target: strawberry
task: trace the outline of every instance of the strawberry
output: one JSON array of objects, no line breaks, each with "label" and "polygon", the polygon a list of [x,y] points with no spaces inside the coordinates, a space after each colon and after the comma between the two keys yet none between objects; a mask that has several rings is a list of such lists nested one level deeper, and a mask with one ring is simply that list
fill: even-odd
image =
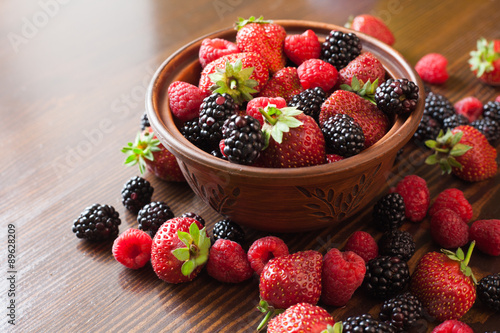
[{"label": "strawberry", "polygon": [[391,31],[385,23],[379,18],[375,16],[368,14],[363,14],[357,16],[352,19],[352,21],[347,23],[346,27],[366,34],[376,38],[381,41],[389,45],[393,45],[395,41],[394,36]]},{"label": "strawberry", "polygon": [[196,277],[206,263],[208,259],[210,245],[210,239],[205,229],[200,222],[193,218],[187,217],[175,217],[165,222],[159,229],[154,237],[151,252],[151,263],[154,270],[159,278],[169,283],[180,283],[190,281]]},{"label": "strawberry", "polygon": [[313,30],[308,29],[300,35],[298,34],[286,36],[284,44],[284,50],[285,54],[294,64],[298,66],[308,59],[317,59],[320,57],[321,49],[321,44],[317,36]]},{"label": "strawberry", "polygon": [[228,93],[234,100],[238,104],[249,100],[262,89],[269,79],[269,74],[264,60],[259,54],[252,52],[243,52],[239,53],[235,53],[223,56],[210,63],[202,70],[199,82],[199,87],[206,96],[213,92],[217,92],[221,94]]},{"label": "strawberry", "polygon": [[322,124],[335,114],[340,113],[346,114],[352,117],[362,128],[365,138],[365,148],[372,146],[374,144],[385,135],[389,128],[390,124],[388,117],[373,104],[359,96],[353,92],[342,90],[337,90],[332,93],[322,105],[319,120],[320,124]]},{"label": "strawberry", "polygon": [[200,47],[199,54],[199,60],[203,69],[209,63],[221,57],[222,56],[234,53],[238,53],[240,52],[236,44],[227,40],[219,38],[215,38],[211,39],[206,37],[202,42]]},{"label": "strawberry", "polygon": [[252,16],[248,19],[239,18],[239,20],[236,24],[237,32],[236,39],[236,43],[239,49],[243,52],[254,52],[260,54],[264,59],[267,67],[272,75],[285,66],[284,44],[286,36],[286,30],[281,26],[274,23],[270,20],[264,20],[262,16],[258,18]]},{"label": "strawberry", "polygon": [[500,40],[488,41],[482,38],[477,41],[477,49],[471,52],[469,62],[470,68],[477,77],[486,84],[493,85],[500,85]]},{"label": "strawberry", "polygon": [[127,157],[124,164],[130,166],[138,164],[140,172],[142,175],[146,169],[157,177],[166,181],[179,182],[184,182],[185,180],[176,158],[173,154],[164,147],[157,138],[152,129],[148,126],[142,133],[138,133],[134,142],[129,142],[121,151],[127,155]]},{"label": "strawberry", "polygon": [[284,98],[287,102],[291,101],[294,95],[298,94],[304,90],[298,75],[298,70],[294,67],[286,67],[277,71],[262,89],[259,95],[261,97],[280,97]]},{"label": "strawberry", "polygon": [[127,268],[136,269],[143,267],[150,261],[152,241],[150,234],[138,229],[130,228],[115,239],[112,248],[112,253],[115,259]]},{"label": "strawberry", "polygon": [[471,269],[467,266],[469,262],[474,246],[474,242],[472,242],[466,255],[459,247],[455,253],[447,250],[442,250],[442,253],[438,252],[430,252],[424,255],[419,261],[411,279],[410,288],[411,293],[419,299],[430,315],[441,321],[461,318],[472,306],[476,298],[475,279]]},{"label": "strawberry", "polygon": [[364,52],[349,63],[346,67],[342,68],[339,72],[339,83],[344,84],[351,85],[352,78],[355,76],[360,82],[362,85],[368,81],[375,82],[378,78],[378,83],[381,84],[385,79],[385,70],[382,64],[372,53],[368,52]]},{"label": "strawberry", "polygon": [[[267,330],[268,333],[299,333],[304,332],[313,333],[334,332],[333,327],[335,324],[334,318],[324,309],[318,306],[305,303],[299,303],[289,308],[278,316],[274,318],[269,322]],[[336,332],[341,332],[338,328]]]},{"label": "strawberry", "polygon": [[272,104],[279,109],[283,108],[287,106],[285,99],[281,97],[257,97],[250,100],[247,104],[246,111],[247,115],[251,116],[256,118],[260,123],[262,127],[264,123],[264,118],[258,109],[264,109],[268,104]]}]

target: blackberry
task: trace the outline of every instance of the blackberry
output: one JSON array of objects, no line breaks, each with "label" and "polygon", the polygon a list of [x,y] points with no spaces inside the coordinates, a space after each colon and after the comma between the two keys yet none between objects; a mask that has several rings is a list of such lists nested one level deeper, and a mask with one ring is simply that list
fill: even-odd
[{"label": "blackberry", "polygon": [[196,219],[199,223],[200,222],[204,227],[206,223],[205,221],[200,215],[193,212],[187,212],[183,214],[182,213],[181,217],[188,217]]},{"label": "blackberry", "polygon": [[80,214],[78,218],[74,220],[72,230],[78,238],[85,239],[92,241],[102,241],[115,238],[118,234],[118,227],[121,223],[118,212],[112,206],[106,205],[95,204],[88,207]]},{"label": "blackberry", "polygon": [[412,257],[415,252],[415,243],[412,235],[408,232],[397,229],[393,229],[384,233],[380,239],[378,244],[379,248],[379,255],[396,256],[400,256],[404,261],[408,261]]},{"label": "blackberry", "polygon": [[488,101],[483,107],[483,117],[486,118],[492,119],[500,123],[500,102],[498,101]]},{"label": "blackberry", "polygon": [[500,138],[500,127],[499,122],[491,118],[484,118],[473,121],[470,125],[480,131],[492,145],[493,144]]},{"label": "blackberry", "polygon": [[455,114],[455,110],[453,104],[443,95],[434,92],[430,92],[425,99],[424,114],[428,115],[438,121],[442,127],[444,119],[445,119]]},{"label": "blackberry", "polygon": [[384,302],[380,309],[379,319],[384,322],[389,322],[394,327],[400,331],[406,331],[417,323],[417,321],[423,318],[423,307],[421,302],[414,296],[408,292],[407,292]]},{"label": "blackberry", "polygon": [[326,38],[322,45],[321,55],[320,58],[325,61],[333,65],[338,70],[344,68],[351,61],[360,55],[362,47],[360,39],[353,33],[344,33],[340,31],[332,30]]},{"label": "blackberry", "polygon": [[316,87],[312,89],[307,89],[296,95],[295,94],[289,104],[290,107],[296,107],[300,110],[304,112],[305,114],[310,116],[318,122],[319,116],[321,110],[321,106],[327,97],[325,91],[320,87]]},{"label": "blackberry", "polygon": [[146,112],[144,112],[141,118],[141,130],[145,130],[146,128],[151,126]]},{"label": "blackberry", "polygon": [[405,205],[403,197],[399,193],[393,192],[395,193],[389,193],[380,198],[376,203],[374,207],[372,216],[375,224],[380,231],[385,231],[399,228],[405,220]]},{"label": "blackberry", "polygon": [[384,299],[392,297],[403,291],[406,287],[410,279],[409,269],[407,263],[399,257],[384,256],[380,256],[368,261],[366,265],[366,271],[363,283],[368,293],[374,297]]},{"label": "blackberry", "polygon": [[225,93],[221,95],[220,93],[214,93],[204,99],[200,107],[199,123],[201,140],[204,140],[207,144],[208,148],[207,152],[218,148],[219,143],[222,138],[222,128],[225,121],[237,112],[237,106],[231,96]]},{"label": "blackberry", "polygon": [[154,201],[144,206],[138,213],[137,219],[138,223],[138,228],[144,231],[149,232],[151,236],[154,236],[161,225],[168,220],[175,216],[173,212],[169,206],[165,202],[159,201]]},{"label": "blackberry", "polygon": [[124,186],[121,192],[122,198],[122,202],[127,209],[133,213],[137,214],[142,207],[151,202],[151,198],[154,190],[149,181],[139,176],[135,176],[130,179]]},{"label": "blackberry", "polygon": [[187,121],[183,123],[183,124],[179,129],[182,135],[189,141],[197,147],[203,150],[207,151],[207,146],[206,141],[202,139],[201,134],[201,129],[199,123],[199,118],[197,117]]},{"label": "blackberry", "polygon": [[377,107],[385,113],[389,115],[395,115],[408,114],[414,110],[418,101],[419,95],[419,87],[413,82],[405,78],[401,79],[388,79],[376,88],[375,97]]},{"label": "blackberry", "polygon": [[375,319],[369,314],[361,314],[363,315],[349,317],[342,322],[342,333],[362,333],[364,332],[369,333],[397,333],[394,327],[387,323],[379,321]]},{"label": "blackberry", "polygon": [[428,115],[424,114],[422,118],[416,131],[413,136],[414,141],[419,145],[424,146],[424,141],[431,139],[436,139],[441,129],[441,124],[435,119]]},{"label": "blackberry", "polygon": [[235,242],[241,244],[243,243],[245,236],[243,229],[236,223],[229,219],[225,219],[217,222],[214,226],[212,231],[214,243],[218,239],[227,239]]},{"label": "blackberry", "polygon": [[463,125],[468,125],[469,121],[467,117],[461,114],[455,114],[449,117],[448,117],[443,120],[443,130],[446,132],[447,129],[452,129],[458,126]]},{"label": "blackberry", "polygon": [[224,142],[224,154],[230,162],[241,164],[252,164],[258,157],[265,143],[265,139],[258,120],[248,115],[242,116],[235,114],[225,121],[222,131]]},{"label": "blackberry", "polygon": [[336,114],[331,117],[323,124],[322,131],[325,139],[325,143],[328,153],[336,154],[345,157],[349,157],[357,154],[363,150],[365,138],[361,126],[351,117],[345,114]]},{"label": "blackberry", "polygon": [[480,280],[477,286],[477,296],[487,307],[496,311],[500,311],[500,273],[497,273],[486,276]]}]

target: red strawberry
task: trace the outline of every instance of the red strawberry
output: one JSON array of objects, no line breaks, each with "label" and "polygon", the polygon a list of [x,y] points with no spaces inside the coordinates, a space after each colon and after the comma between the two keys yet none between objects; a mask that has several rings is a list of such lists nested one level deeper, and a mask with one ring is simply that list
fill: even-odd
[{"label": "red strawberry", "polygon": [[236,44],[227,40],[219,38],[209,39],[211,38],[205,38],[202,42],[200,47],[199,54],[199,60],[202,67],[203,68],[211,62],[225,55],[236,53],[240,52]]},{"label": "red strawberry", "polygon": [[317,36],[313,30],[308,29],[300,35],[296,34],[287,36],[284,43],[284,51],[286,56],[294,63],[298,66],[308,59],[317,59],[320,57],[321,49],[321,44]]},{"label": "red strawberry", "polygon": [[326,92],[332,89],[335,85],[337,83],[338,75],[337,69],[334,66],[327,62],[319,59],[310,59],[303,62],[297,69],[297,73],[301,84],[304,89],[313,89],[317,87],[321,88]]},{"label": "red strawberry", "polygon": [[350,251],[342,252],[335,248],[331,248],[323,258],[322,283],[322,291],[321,298],[322,302],[326,304],[340,307],[346,305],[351,298],[355,291],[363,282],[366,270],[365,260],[355,253]]},{"label": "red strawberry", "polygon": [[281,97],[257,97],[250,100],[247,104],[246,113],[250,116],[254,117],[260,122],[261,126],[264,124],[264,119],[259,109],[264,109],[267,105],[271,104],[275,105],[275,107],[279,109],[283,108],[287,106],[285,99]]},{"label": "red strawberry", "polygon": [[125,164],[130,166],[138,164],[140,172],[142,175],[146,169],[157,177],[167,181],[181,182],[186,181],[184,177],[175,156],[162,145],[157,138],[150,127],[147,127],[142,133],[138,133],[134,142],[128,143],[121,151],[127,155],[125,162]]},{"label": "red strawberry", "polygon": [[196,277],[203,267],[208,259],[210,244],[210,239],[205,229],[200,222],[193,218],[187,217],[175,217],[165,222],[159,229],[154,237],[151,252],[151,263],[154,270],[159,278],[169,283],[180,283],[190,281]]},{"label": "red strawberry", "polygon": [[473,215],[473,210],[472,206],[466,198],[461,190],[454,188],[449,188],[439,193],[429,210],[429,215],[432,216],[438,211],[442,209],[448,209],[452,210],[460,216],[464,223],[468,223],[471,219]]},{"label": "red strawberry", "polygon": [[476,298],[475,279],[470,268],[468,265],[474,245],[473,241],[466,255],[459,247],[456,253],[446,250],[442,250],[443,253],[435,252],[430,252],[424,255],[419,261],[411,279],[410,288],[411,293],[419,299],[430,315],[440,321],[461,318],[472,306]]},{"label": "red strawberry", "polygon": [[182,122],[188,121],[198,117],[200,106],[206,96],[204,92],[196,86],[186,82],[179,81],[175,81],[168,87],[168,96],[170,109],[175,118],[179,119]]},{"label": "red strawberry", "polygon": [[225,239],[217,239],[210,249],[207,265],[206,265],[208,274],[219,281],[227,283],[238,283],[246,280],[252,277],[254,271],[251,267],[246,254],[241,245],[233,241]]},{"label": "red strawberry", "polygon": [[463,322],[456,320],[447,320],[442,323],[434,328],[431,333],[474,333],[474,332],[468,325]]},{"label": "red strawberry", "polygon": [[471,226],[469,235],[470,239],[475,241],[478,249],[484,253],[494,256],[500,256],[500,220],[496,219],[491,219],[489,220],[478,220],[474,222]]},{"label": "red strawberry", "polygon": [[441,247],[449,249],[460,247],[468,243],[469,237],[469,227],[461,218],[458,214],[451,210],[445,208],[436,212],[431,216],[430,229],[431,235],[435,242],[439,244]]},{"label": "red strawberry", "polygon": [[376,38],[381,41],[389,45],[393,45],[395,41],[394,36],[391,31],[385,23],[379,18],[372,15],[367,14],[363,14],[357,16],[353,18],[352,22],[348,22],[347,27],[352,29],[366,34]]},{"label": "red strawberry", "polygon": [[440,54],[436,53],[431,53],[423,56],[415,65],[415,69],[423,81],[433,84],[444,84],[449,77],[447,70],[447,66],[448,62],[447,58]]},{"label": "red strawberry", "polygon": [[322,105],[319,120],[320,124],[322,124],[332,116],[338,113],[346,114],[350,116],[362,127],[365,138],[365,148],[372,146],[374,144],[386,134],[389,128],[390,124],[388,117],[373,104],[359,96],[353,92],[342,90],[337,90],[330,95]]},{"label": "red strawberry", "polygon": [[138,229],[131,228],[127,230],[114,240],[112,251],[114,258],[119,262],[128,268],[137,269],[144,266],[150,261],[152,241],[151,236],[147,233]]},{"label": "red strawberry", "polygon": [[247,20],[240,18],[236,25],[238,31],[236,37],[236,43],[239,49],[244,52],[254,52],[260,54],[264,59],[267,67],[271,74],[273,74],[285,66],[285,57],[283,49],[286,36],[286,32],[283,27],[268,20],[264,20],[263,17],[257,18],[252,16]]},{"label": "red strawberry", "polygon": [[405,215],[408,220],[414,222],[419,222],[423,220],[427,214],[430,202],[430,193],[425,180],[417,175],[409,175],[404,177],[401,181],[399,181],[394,191],[398,193],[403,197],[405,204]]},{"label": "red strawberry", "polygon": [[351,85],[352,79],[355,75],[362,85],[368,81],[375,82],[378,78],[378,85],[385,81],[385,70],[382,64],[372,53],[368,52],[364,52],[349,63],[346,67],[342,68],[339,72],[339,83],[344,84]]},{"label": "red strawberry", "polygon": [[477,41],[477,49],[470,53],[471,58],[469,60],[470,67],[474,74],[482,81],[490,85],[500,85],[500,40],[488,41],[482,38]]},{"label": "red strawberry", "polygon": [[277,71],[262,89],[259,95],[261,97],[280,97],[284,98],[287,102],[291,101],[294,95],[298,94],[305,89],[302,86],[297,72],[297,68],[293,67],[286,67]]},{"label": "red strawberry", "polygon": [[454,104],[455,111],[457,114],[461,114],[468,118],[468,122],[472,122],[478,119],[482,115],[483,111],[483,105],[481,101],[477,98],[472,96],[468,96],[461,99]]},{"label": "red strawberry", "polygon": [[378,247],[377,243],[373,237],[368,233],[364,231],[355,231],[348,239],[344,247],[344,251],[352,251],[358,255],[366,262],[378,256]]},{"label": "red strawberry", "polygon": [[248,259],[253,270],[259,275],[260,275],[265,265],[273,258],[288,255],[289,251],[287,246],[282,239],[275,236],[267,236],[258,239],[251,245],[247,253]]},{"label": "red strawberry", "polygon": [[324,309],[318,306],[305,303],[299,303],[289,308],[278,316],[274,318],[269,322],[267,330],[268,333],[301,333],[303,332],[314,333],[331,332],[326,330],[329,328],[333,329],[335,321],[331,315]]}]

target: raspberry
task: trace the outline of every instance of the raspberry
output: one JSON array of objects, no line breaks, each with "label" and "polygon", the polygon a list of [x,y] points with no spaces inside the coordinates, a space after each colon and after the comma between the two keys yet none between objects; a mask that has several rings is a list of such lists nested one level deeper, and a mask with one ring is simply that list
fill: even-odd
[{"label": "raspberry", "polygon": [[279,109],[283,108],[287,106],[285,99],[281,97],[256,97],[249,101],[247,105],[246,110],[247,115],[251,116],[257,119],[262,126],[264,124],[264,120],[262,115],[259,111],[259,109],[264,109],[267,105],[272,104],[276,106]]},{"label": "raspberry", "polygon": [[199,60],[202,67],[203,68],[209,63],[221,57],[222,56],[240,52],[236,44],[227,40],[218,38],[209,39],[211,38],[207,38],[202,41],[199,51]]},{"label": "raspberry", "polygon": [[437,53],[431,53],[422,57],[415,65],[415,69],[422,79],[422,80],[431,84],[442,84],[446,82],[449,77],[446,67],[449,61],[442,55]]},{"label": "raspberry", "polygon": [[430,202],[430,193],[425,180],[417,175],[408,175],[398,182],[395,191],[403,197],[405,204],[405,215],[408,220],[412,222],[419,222],[423,220],[427,214]]},{"label": "raspberry", "polygon": [[461,114],[467,117],[470,123],[478,119],[482,115],[483,111],[483,105],[481,101],[477,98],[472,96],[468,96],[461,99],[454,104],[455,111],[457,114]]},{"label": "raspberry", "polygon": [[283,240],[277,237],[273,236],[267,236],[256,240],[249,248],[247,256],[251,266],[254,271],[259,275],[260,275],[263,269],[267,262],[273,258],[281,256],[288,255],[289,251],[287,246]]},{"label": "raspberry", "polygon": [[344,159],[344,157],[339,155],[333,154],[328,154],[326,155],[327,163],[331,163],[339,161]]},{"label": "raspberry", "polygon": [[441,209],[446,208],[450,209],[456,212],[462,219],[465,223],[469,222],[473,215],[472,206],[466,198],[461,190],[454,188],[449,188],[439,193],[429,210],[429,215],[432,216],[436,212]]},{"label": "raspberry", "polygon": [[362,231],[355,231],[348,239],[344,247],[344,251],[351,251],[357,254],[366,262],[378,256],[378,246],[375,240],[369,233]]},{"label": "raspberry", "polygon": [[500,220],[496,219],[491,219],[489,220],[478,220],[472,223],[469,232],[469,236],[470,240],[475,240],[477,248],[481,251],[487,254],[494,256],[500,256]]},{"label": "raspberry", "polygon": [[321,87],[325,91],[329,91],[336,83],[338,79],[338,72],[336,68],[328,62],[318,59],[310,59],[303,62],[297,69],[297,73],[301,84],[304,89],[311,89],[317,87]]},{"label": "raspberry", "polygon": [[332,248],[323,258],[322,281],[322,288],[321,299],[326,305],[340,306],[344,306],[351,298],[356,289],[362,284],[366,270],[365,261],[358,255],[351,251],[342,252],[336,248]]},{"label": "raspberry", "polygon": [[208,261],[206,266],[208,274],[212,277],[221,282],[230,283],[238,283],[248,279],[252,276],[253,271],[247,258],[247,255],[243,249],[238,243],[225,239],[219,239],[211,246],[209,254]]},{"label": "raspberry", "polygon": [[431,333],[474,333],[474,331],[466,324],[465,323],[458,320],[447,320],[442,323],[434,328]]},{"label": "raspberry", "polygon": [[294,63],[298,66],[308,59],[314,59],[319,58],[321,51],[321,44],[317,36],[313,30],[308,29],[302,34],[289,35],[285,38],[284,47],[284,51],[286,56]]},{"label": "raspberry", "polygon": [[437,243],[442,247],[449,249],[460,247],[466,245],[469,239],[469,226],[463,221],[459,215],[452,210],[445,208],[435,212],[431,217],[430,228],[431,235],[435,242]]},{"label": "raspberry", "polygon": [[182,122],[194,119],[198,116],[200,106],[205,96],[201,89],[196,86],[186,82],[179,81],[175,81],[168,87],[168,94],[170,110],[174,116]]},{"label": "raspberry", "polygon": [[123,233],[117,238],[115,240],[112,247],[112,253],[115,259],[126,267],[133,269],[137,269],[145,266],[150,259],[151,255],[152,239],[148,233],[138,229],[130,228]]},{"label": "raspberry", "polygon": [[495,99],[494,101],[500,103],[500,95],[498,95]]}]

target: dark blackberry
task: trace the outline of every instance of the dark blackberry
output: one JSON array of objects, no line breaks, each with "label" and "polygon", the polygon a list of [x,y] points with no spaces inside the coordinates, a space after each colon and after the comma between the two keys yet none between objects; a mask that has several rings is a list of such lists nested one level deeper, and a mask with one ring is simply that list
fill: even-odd
[{"label": "dark blackberry", "polygon": [[168,220],[175,216],[173,212],[169,206],[165,202],[159,201],[154,201],[144,206],[138,213],[137,219],[138,223],[138,228],[144,231],[149,232],[151,236],[154,236],[161,225]]},{"label": "dark blackberry", "polygon": [[378,243],[380,255],[395,256],[400,256],[404,261],[408,261],[412,257],[415,252],[415,244],[414,240],[412,236],[409,232],[397,229],[393,229],[384,233],[380,239]]},{"label": "dark blackberry", "polygon": [[207,144],[209,152],[214,149],[218,148],[219,143],[222,138],[222,129],[224,122],[237,112],[237,106],[231,96],[225,93],[221,95],[220,93],[214,93],[204,99],[200,107],[199,123],[200,129],[200,137]]},{"label": "dark blackberry", "polygon": [[336,114],[330,118],[322,125],[322,131],[325,139],[325,143],[328,153],[336,154],[345,157],[349,157],[357,154],[364,149],[365,138],[361,126],[351,117],[345,114]]},{"label": "dark blackberry", "polygon": [[121,223],[118,212],[112,206],[106,205],[95,204],[88,207],[82,212],[78,218],[74,220],[72,230],[78,238],[86,239],[92,241],[102,241],[115,238],[118,234],[118,227]]},{"label": "dark blackberry", "polygon": [[430,92],[425,99],[424,114],[428,115],[438,121],[442,127],[445,118],[446,119],[456,113],[453,104],[443,95],[434,92]]},{"label": "dark blackberry", "polygon": [[401,293],[406,287],[410,279],[409,269],[407,263],[399,257],[384,256],[380,256],[368,261],[366,265],[366,271],[363,283],[368,293],[374,297],[383,299],[387,299]]},{"label": "dark blackberry", "polygon": [[183,214],[182,213],[181,217],[187,217],[196,219],[199,223],[200,222],[204,227],[206,223],[205,221],[200,215],[193,212],[187,212]]},{"label": "dark blackberry", "polygon": [[375,97],[378,108],[388,115],[394,115],[407,114],[413,111],[417,104],[419,96],[419,87],[413,82],[405,78],[401,79],[388,79],[376,88]]},{"label": "dark blackberry", "polygon": [[480,131],[492,145],[493,144],[500,138],[500,127],[499,122],[493,119],[489,118],[482,118],[472,122],[470,125]]},{"label": "dark blackberry", "polygon": [[376,203],[374,207],[372,216],[375,224],[379,230],[384,231],[395,229],[399,228],[405,220],[405,205],[403,197],[399,193],[393,192],[395,193],[389,193],[380,198]]},{"label": "dark blackberry", "polygon": [[144,112],[141,118],[141,130],[145,130],[146,128],[151,126],[146,112]]},{"label": "dark blackberry", "polygon": [[244,240],[245,234],[242,228],[236,223],[229,219],[225,219],[217,222],[214,226],[212,231],[214,243],[218,239],[226,239],[231,240],[240,244],[242,244]]},{"label": "dark blackberry", "polygon": [[253,163],[258,158],[265,143],[265,138],[261,130],[261,126],[258,120],[248,115],[243,116],[236,114],[227,119],[222,130],[224,142],[224,154],[230,162],[249,165]]},{"label": "dark blackberry", "polygon": [[342,332],[345,333],[396,333],[396,329],[387,323],[379,321],[375,319],[369,314],[361,314],[363,315],[349,317],[342,322]]},{"label": "dark blackberry", "polygon": [[122,202],[127,209],[133,213],[137,214],[142,207],[151,202],[151,198],[154,191],[154,189],[149,182],[145,179],[139,176],[135,176],[130,179],[127,183],[125,183],[121,192],[122,198]]},{"label": "dark blackberry", "polygon": [[332,30],[326,38],[322,45],[321,55],[320,58],[325,61],[333,65],[338,70],[344,68],[351,61],[360,55],[362,47],[360,39],[353,33],[344,33],[340,31]]},{"label": "dark blackberry", "polygon": [[455,114],[449,117],[448,117],[443,120],[443,130],[446,132],[447,129],[452,129],[458,126],[463,125],[468,125],[469,121],[467,117],[462,114]]},{"label": "dark blackberry", "polygon": [[487,307],[496,311],[500,311],[500,273],[496,273],[484,277],[478,282],[477,289],[477,296]]},{"label": "dark blackberry", "polygon": [[421,302],[414,296],[408,292],[407,292],[384,302],[380,309],[379,319],[384,322],[388,322],[399,331],[406,331],[411,327],[415,325],[417,321],[423,318],[423,307]]},{"label": "dark blackberry", "polygon": [[200,133],[201,129],[199,123],[199,118],[197,117],[187,121],[183,123],[183,124],[179,129],[181,133],[186,139],[199,148],[206,151],[207,147],[206,140],[203,140]]},{"label": "dark blackberry", "polygon": [[321,106],[327,97],[325,92],[321,87],[317,87],[312,89],[307,89],[298,94],[293,96],[292,100],[289,102],[289,106],[296,107],[302,111],[306,114],[310,116],[318,122],[319,114],[321,110]]},{"label": "dark blackberry", "polygon": [[424,146],[424,142],[431,139],[434,140],[436,139],[441,129],[441,124],[435,119],[428,115],[424,114],[422,118],[416,131],[413,136],[415,143],[419,145]]},{"label": "dark blackberry", "polygon": [[490,101],[483,105],[483,117],[486,118],[492,119],[500,123],[500,102],[498,101]]}]

